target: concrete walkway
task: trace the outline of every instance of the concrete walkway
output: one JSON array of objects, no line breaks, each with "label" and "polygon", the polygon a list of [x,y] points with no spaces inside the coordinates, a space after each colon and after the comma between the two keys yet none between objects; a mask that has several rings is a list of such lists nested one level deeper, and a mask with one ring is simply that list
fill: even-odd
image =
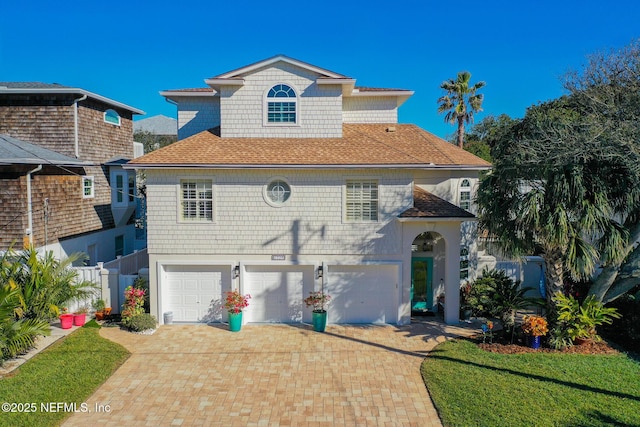
[{"label": "concrete walkway", "polygon": [[[103,425],[108,426],[343,426],[442,426],[420,375],[420,366],[428,351],[446,339],[476,332],[478,325],[447,326],[437,321],[419,321],[409,326],[328,326],[325,333],[314,333],[309,325],[244,325],[239,333],[229,333],[227,325],[165,325],[149,336],[131,334],[115,328],[102,328],[99,334],[126,347],[133,355],[87,401],[92,413],[75,413],[63,426]],[[94,412],[96,405],[109,411]]]}]

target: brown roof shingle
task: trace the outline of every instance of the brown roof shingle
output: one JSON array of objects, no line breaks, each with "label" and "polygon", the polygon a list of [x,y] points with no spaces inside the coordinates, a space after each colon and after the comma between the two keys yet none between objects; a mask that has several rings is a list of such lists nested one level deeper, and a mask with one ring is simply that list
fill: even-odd
[{"label": "brown roof shingle", "polygon": [[299,167],[396,166],[437,167],[460,166],[484,168],[489,167],[489,163],[414,125],[406,124],[343,124],[343,138],[219,138],[219,129],[204,131],[141,157],[132,160],[130,164],[142,167],[147,166],[215,166],[261,167],[268,166]]},{"label": "brown roof shingle", "polygon": [[414,187],[414,207],[410,208],[398,216],[401,218],[474,218],[475,216],[469,212],[454,205],[446,201],[419,187]]}]

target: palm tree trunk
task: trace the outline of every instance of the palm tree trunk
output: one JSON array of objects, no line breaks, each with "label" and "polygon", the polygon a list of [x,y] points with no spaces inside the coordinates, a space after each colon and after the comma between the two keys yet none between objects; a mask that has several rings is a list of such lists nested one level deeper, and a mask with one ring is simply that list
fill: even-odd
[{"label": "palm tree trunk", "polygon": [[457,139],[458,147],[462,149],[463,149],[464,139],[464,119],[461,115],[458,119]]},{"label": "palm tree trunk", "polygon": [[564,273],[562,253],[558,249],[547,252],[543,255],[546,268],[546,296],[548,307],[553,307],[553,296],[558,292],[563,292],[564,288],[563,271]]}]

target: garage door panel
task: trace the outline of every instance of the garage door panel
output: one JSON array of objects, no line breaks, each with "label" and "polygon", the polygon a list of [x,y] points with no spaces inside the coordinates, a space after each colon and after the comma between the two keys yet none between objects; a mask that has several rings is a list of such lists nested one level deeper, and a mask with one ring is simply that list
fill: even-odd
[{"label": "garage door panel", "polygon": [[329,313],[328,319],[329,323],[397,323],[398,265],[358,265],[356,266],[329,266],[328,271],[327,291],[332,297],[332,302],[328,309]]},{"label": "garage door panel", "polygon": [[213,322],[222,320],[222,291],[230,288],[230,273],[225,272],[229,267],[221,266],[166,266],[166,281],[163,285],[164,291],[163,312],[172,311],[174,322]]},{"label": "garage door panel", "polygon": [[[302,321],[302,300],[305,287],[305,280],[309,281],[309,276],[313,276],[313,268],[302,268],[298,266],[247,266],[244,281],[245,292],[251,294],[250,307],[246,310],[247,322],[275,322],[294,323]],[[312,282],[308,287],[312,287]]]}]

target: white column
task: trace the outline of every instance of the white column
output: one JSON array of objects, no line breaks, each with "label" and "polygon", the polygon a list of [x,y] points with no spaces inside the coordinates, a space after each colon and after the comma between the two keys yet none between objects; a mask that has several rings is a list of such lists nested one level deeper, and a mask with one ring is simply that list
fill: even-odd
[{"label": "white column", "polygon": [[459,324],[460,294],[460,227],[460,223],[454,223],[452,227],[448,227],[445,237],[446,244],[445,267],[445,306],[444,319],[447,324]]}]

